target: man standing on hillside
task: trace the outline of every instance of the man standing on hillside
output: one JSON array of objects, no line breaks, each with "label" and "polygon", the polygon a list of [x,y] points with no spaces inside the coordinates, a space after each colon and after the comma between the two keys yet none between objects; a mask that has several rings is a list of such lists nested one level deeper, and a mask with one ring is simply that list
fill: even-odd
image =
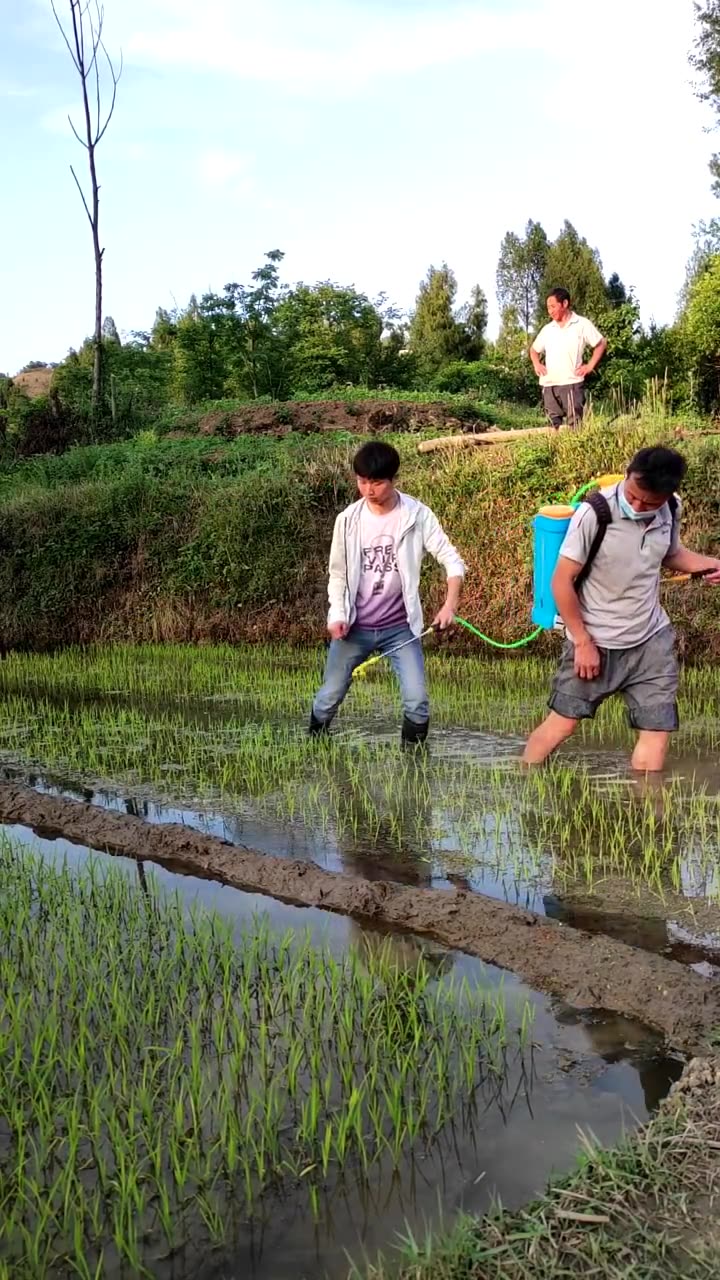
[{"label": "man standing on hillside", "polygon": [[[607,342],[591,321],[575,313],[572,309],[570,295],[565,288],[555,288],[546,299],[550,322],[543,327],[530,348],[530,358],[541,385],[544,407],[553,428],[557,431],[565,420],[570,428],[576,427],[583,417],[585,402],[584,380],[598,365],[607,347]],[[587,348],[592,348],[591,358],[585,362]]]},{"label": "man standing on hillside", "polygon": [[631,725],[638,735],[631,766],[644,773],[662,770],[671,732],[678,728],[677,704],[678,672],[674,631],[659,599],[660,568],[701,577],[713,585],[720,584],[720,559],[688,551],[681,543],[679,532],[681,508],[676,493],[686,471],[685,459],[673,449],[658,446],[640,449],[630,461],[623,481],[582,502],[572,518],[551,583],[557,609],[566,628],[567,640],[549,699],[550,714],[528,739],[523,759],[529,765],[540,764],[573,733],[580,720],[593,718],[599,706],[613,694],[623,694]]}]

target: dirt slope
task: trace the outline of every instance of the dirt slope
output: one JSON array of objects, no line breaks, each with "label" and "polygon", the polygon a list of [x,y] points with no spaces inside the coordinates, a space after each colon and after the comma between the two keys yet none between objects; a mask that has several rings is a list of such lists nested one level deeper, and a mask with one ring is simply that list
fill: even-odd
[{"label": "dirt slope", "polygon": [[492,424],[472,414],[463,414],[463,418],[456,416],[448,405],[440,403],[419,403],[404,401],[345,401],[330,400],[313,402],[288,402],[266,405],[247,405],[232,411],[212,410],[199,421],[200,434],[230,438],[243,434],[264,433],[283,436],[292,430],[313,433],[342,430],[365,435],[390,432],[418,432],[423,430],[486,431]]},{"label": "dirt slope", "polygon": [[29,370],[18,374],[13,379],[14,384],[32,398],[48,394],[54,370],[48,367]]}]

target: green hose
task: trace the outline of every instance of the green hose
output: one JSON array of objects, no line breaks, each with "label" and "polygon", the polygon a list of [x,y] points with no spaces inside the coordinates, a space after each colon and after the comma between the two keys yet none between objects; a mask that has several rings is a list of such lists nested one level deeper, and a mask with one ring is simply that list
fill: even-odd
[{"label": "green hose", "polygon": [[466,620],[456,615],[454,621],[464,627],[473,634],[488,644],[496,648],[506,650],[513,650],[525,646],[537,638],[543,629],[542,627],[538,627],[534,631],[522,638],[513,642],[505,643],[495,640],[485,635]]},{"label": "green hose", "polygon": [[590,489],[596,485],[596,480],[592,480],[580,488],[573,496],[570,500],[569,506],[578,504],[580,500]]}]

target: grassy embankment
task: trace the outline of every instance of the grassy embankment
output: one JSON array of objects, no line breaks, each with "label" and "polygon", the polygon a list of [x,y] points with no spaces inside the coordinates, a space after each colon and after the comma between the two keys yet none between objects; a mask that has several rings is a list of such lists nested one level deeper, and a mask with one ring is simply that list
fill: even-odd
[{"label": "grassy embankment", "polygon": [[[326,560],[334,515],[354,495],[349,463],[359,438],[348,432],[310,436],[292,433],[281,439],[266,437],[158,439],[146,433],[131,443],[85,448],[0,469],[0,645],[37,648],[93,640],[213,641],[281,637],[300,642],[324,634]],[[390,436],[402,454],[402,487],[432,505],[467,560],[469,572],[462,612],[499,639],[514,639],[528,630],[530,579],[530,519],[540,502],[566,496],[591,475],[620,468],[635,448],[646,441],[674,441],[677,424],[666,418],[648,416],[605,423],[600,419],[577,435],[443,455],[417,455],[417,435]],[[716,548],[719,536],[720,444],[713,437],[685,444],[691,468],[686,488],[686,538],[698,549]],[[673,589],[672,608],[686,654],[712,659],[720,648],[719,594],[687,587]],[[441,589],[433,568],[427,570],[426,595],[430,608]]]}]

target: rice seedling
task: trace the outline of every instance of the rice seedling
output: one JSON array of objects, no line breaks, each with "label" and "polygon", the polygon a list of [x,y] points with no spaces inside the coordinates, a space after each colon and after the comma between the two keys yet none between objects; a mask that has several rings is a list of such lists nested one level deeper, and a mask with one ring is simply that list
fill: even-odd
[{"label": "rice seedling", "polygon": [[622,882],[639,903],[666,903],[675,918],[692,916],[703,903],[719,903],[720,805],[709,787],[693,777],[720,734],[708,707],[717,704],[718,678],[713,670],[691,669],[684,676],[681,732],[675,750],[686,757],[685,773],[650,791],[630,782],[610,757],[610,776],[599,773],[609,758],[596,752],[625,750],[630,740],[621,703],[610,703],[571,755],[563,754],[547,769],[525,776],[512,762],[522,737],[541,713],[549,669],[540,661],[527,657],[502,664],[471,658],[449,662],[444,654],[427,653],[438,738],[427,759],[398,758],[394,727],[388,740],[387,702],[395,696],[388,674],[372,672],[352,692],[333,740],[320,751],[310,750],[304,735],[305,714],[320,671],[322,651],[304,653],[281,647],[242,648],[147,647],[63,651],[54,655],[9,655],[0,666],[0,761],[52,780],[231,819],[238,840],[251,825],[254,845],[362,869],[370,859],[418,882],[461,876],[487,891],[540,910],[547,894],[594,895],[600,902],[611,884]]},{"label": "rice seedling", "polygon": [[46,861],[4,837],[0,846],[0,1272],[19,1280],[114,1274],[153,1276],[163,1257],[174,1255],[176,1276],[194,1276],[208,1249],[234,1243],[285,1199],[302,1194],[315,1214],[334,1187],[363,1185],[371,1167],[400,1170],[409,1157],[448,1142],[447,1129],[454,1115],[469,1123],[474,1106],[508,1105],[508,1070],[525,1078],[533,1010],[526,1000],[508,1011],[504,992],[440,975],[422,955],[410,971],[388,945],[336,955],[299,934],[274,935],[261,917],[237,939],[222,918],[196,909],[188,917],[179,898],[162,898],[150,878],[147,894],[132,888],[118,869],[91,857],[79,872]]}]

